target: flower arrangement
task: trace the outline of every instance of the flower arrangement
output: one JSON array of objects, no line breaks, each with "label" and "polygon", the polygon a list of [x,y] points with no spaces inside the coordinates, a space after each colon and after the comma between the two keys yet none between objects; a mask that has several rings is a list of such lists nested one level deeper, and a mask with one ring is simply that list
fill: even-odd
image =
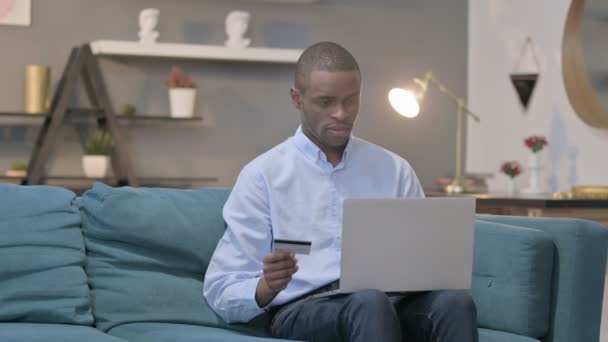
[{"label": "flower arrangement", "polygon": [[500,169],[500,171],[507,175],[508,176],[512,179],[522,173],[522,169],[520,165],[517,161],[508,161],[503,163]]},{"label": "flower arrangement", "polygon": [[197,86],[195,82],[187,75],[183,73],[182,69],[176,66],[173,66],[170,71],[169,75],[165,78],[164,82],[167,87],[172,88],[196,88]]},{"label": "flower arrangement", "polygon": [[533,153],[536,153],[540,151],[546,146],[548,145],[548,141],[547,140],[544,136],[540,135],[535,135],[537,136],[531,136],[525,139],[525,145],[529,148],[530,148]]}]

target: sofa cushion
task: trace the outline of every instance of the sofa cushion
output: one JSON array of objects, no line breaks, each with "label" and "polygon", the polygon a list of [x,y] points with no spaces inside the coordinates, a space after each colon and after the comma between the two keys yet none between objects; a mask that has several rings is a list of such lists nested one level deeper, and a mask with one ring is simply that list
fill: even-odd
[{"label": "sofa cushion", "polygon": [[262,342],[264,341],[273,342],[287,341],[260,337],[254,337],[233,331],[219,328],[179,324],[157,323],[135,323],[119,326],[114,328],[107,333],[125,339],[131,342],[164,342],[168,341],[175,342],[213,342],[217,341],[230,342]]},{"label": "sofa cushion", "polygon": [[25,323],[0,323],[0,341],[13,342],[126,342],[125,340],[106,334],[92,327],[81,326],[62,324],[47,324]]},{"label": "sofa cushion", "polygon": [[555,246],[552,294],[551,328],[549,334],[543,339],[548,342],[575,341],[598,341],[600,337],[600,331],[606,269],[606,261],[608,246],[608,232],[605,226],[599,223],[587,220],[564,218],[551,218],[485,215],[478,215],[482,220],[537,229],[547,233],[552,239]]},{"label": "sofa cushion", "polygon": [[80,215],[73,203],[76,194],[64,189],[46,186],[22,186],[4,184],[0,186],[0,284],[0,321],[13,322],[59,323],[89,325],[93,324],[86,275],[84,270],[85,254]]},{"label": "sofa cushion", "polygon": [[83,217],[83,227],[88,256],[87,266],[97,327],[105,331],[117,325],[136,322],[169,322],[223,327],[228,325],[207,305],[203,295],[204,273],[217,244],[225,229],[222,213],[223,205],[229,194],[227,189],[207,189],[189,190],[142,188],[114,188],[98,183],[83,195],[80,206]]},{"label": "sofa cushion", "polygon": [[536,338],[544,336],[548,333],[550,317],[551,288],[554,246],[552,240],[546,233],[538,230],[481,221],[476,222],[472,293],[477,306],[479,326]]},{"label": "sofa cushion", "polygon": [[499,331],[480,328],[478,329],[479,333],[479,342],[540,342],[539,340],[528,337],[523,336]]}]

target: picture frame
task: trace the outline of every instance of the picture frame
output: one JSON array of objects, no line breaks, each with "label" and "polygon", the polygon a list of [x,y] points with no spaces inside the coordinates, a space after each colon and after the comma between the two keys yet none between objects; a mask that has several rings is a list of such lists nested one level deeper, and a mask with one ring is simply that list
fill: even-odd
[{"label": "picture frame", "polygon": [[31,26],[31,0],[0,0],[0,25],[27,26]]}]

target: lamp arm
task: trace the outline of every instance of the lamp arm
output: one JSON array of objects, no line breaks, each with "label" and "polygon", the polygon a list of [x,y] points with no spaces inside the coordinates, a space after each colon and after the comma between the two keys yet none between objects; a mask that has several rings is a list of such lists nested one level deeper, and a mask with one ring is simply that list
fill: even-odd
[{"label": "lamp arm", "polygon": [[461,108],[465,114],[469,115],[477,122],[481,121],[480,120],[479,116],[474,113],[466,106],[466,102],[461,98],[452,93],[450,89],[437,80],[432,74],[427,74],[426,79],[432,84],[441,92],[458,104],[459,108]]}]

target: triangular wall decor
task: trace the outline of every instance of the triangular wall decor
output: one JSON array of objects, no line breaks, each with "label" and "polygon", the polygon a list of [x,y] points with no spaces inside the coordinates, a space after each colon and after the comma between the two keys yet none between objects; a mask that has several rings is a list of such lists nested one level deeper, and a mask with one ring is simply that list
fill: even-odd
[{"label": "triangular wall decor", "polygon": [[510,77],[512,83],[517,93],[521,103],[524,108],[527,109],[536,86],[539,77],[539,73],[529,73],[527,74],[511,74]]}]

